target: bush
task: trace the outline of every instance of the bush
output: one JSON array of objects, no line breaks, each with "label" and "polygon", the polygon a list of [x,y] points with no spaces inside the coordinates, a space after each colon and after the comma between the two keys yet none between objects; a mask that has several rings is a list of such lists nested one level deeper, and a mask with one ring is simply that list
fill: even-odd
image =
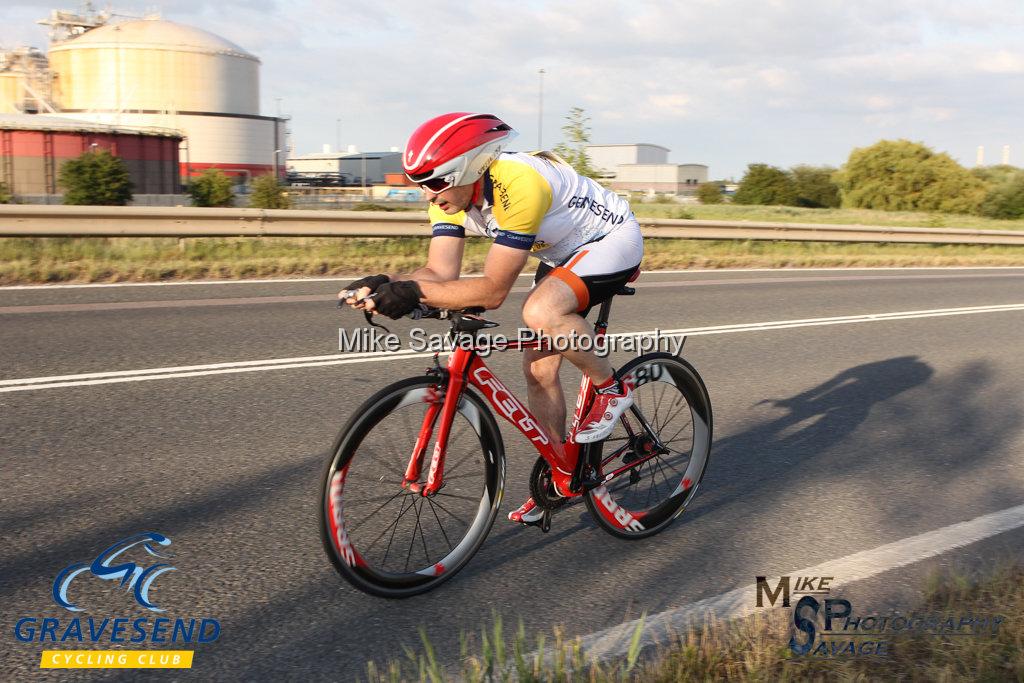
[{"label": "bush", "polygon": [[938,211],[952,213],[969,213],[978,210],[986,191],[984,182],[944,153],[936,153],[924,145],[905,140],[889,141],[883,140],[870,147],[854,149],[844,167],[834,176],[841,190],[843,207],[896,211]]},{"label": "bush", "polygon": [[795,206],[811,208],[838,208],[841,203],[839,188],[832,179],[837,169],[827,166],[817,167],[806,165],[799,165],[791,168],[790,173],[795,189]]},{"label": "bush", "polygon": [[292,209],[292,201],[277,177],[272,174],[266,174],[256,178],[252,184],[252,192],[250,198],[250,206],[254,208],[271,209]]},{"label": "bush", "polygon": [[123,206],[131,201],[133,185],[125,162],[104,149],[86,152],[77,157],[66,162],[61,168],[58,181],[65,191],[62,202],[67,205],[84,205]]},{"label": "bush", "polygon": [[992,218],[1007,219],[1017,219],[1024,218],[1024,173],[1017,173],[1008,180],[998,185],[990,190],[981,204],[980,213],[985,216]]},{"label": "bush", "polygon": [[793,205],[796,200],[796,190],[792,178],[784,171],[776,167],[765,164],[756,163],[750,164],[733,198],[734,203],[741,204],[772,205]]},{"label": "bush", "polygon": [[6,204],[12,202],[12,196],[6,184],[4,183],[0,183],[0,204]]},{"label": "bush", "polygon": [[707,182],[702,184],[698,187],[697,196],[701,204],[718,204],[723,203],[723,197],[720,184],[716,182]]},{"label": "bush", "polygon": [[195,207],[229,207],[234,205],[233,181],[219,169],[207,169],[197,178],[192,181],[189,185],[188,191]]},{"label": "bush", "polygon": [[1010,180],[1016,175],[1024,172],[1024,169],[1008,165],[998,165],[972,168],[971,173],[991,186],[1000,185]]}]

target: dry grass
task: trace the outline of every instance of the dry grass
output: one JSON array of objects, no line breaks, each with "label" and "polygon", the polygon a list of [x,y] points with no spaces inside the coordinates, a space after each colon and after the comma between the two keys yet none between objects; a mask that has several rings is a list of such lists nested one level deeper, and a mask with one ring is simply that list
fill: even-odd
[{"label": "dry grass", "polygon": [[[401,272],[421,266],[426,254],[427,238],[228,238],[171,239],[167,238],[0,238],[0,284],[79,282],[153,281],[186,279],[295,277],[329,275],[354,275],[380,271]],[[1024,249],[1004,246],[955,246],[747,241],[714,241],[671,239],[647,239],[644,269],[691,268],[939,266],[1024,266]],[[475,237],[467,241],[464,271],[480,272],[490,241]]]},{"label": "dry grass", "polygon": [[787,647],[792,610],[764,610],[753,617],[728,623],[710,620],[642,658],[638,647],[640,628],[636,630],[630,650],[624,661],[589,663],[578,641],[567,641],[558,628],[549,644],[541,634],[533,646],[527,640],[522,626],[508,638],[502,631],[501,619],[496,618],[492,627],[475,636],[463,636],[460,670],[443,669],[424,631],[420,650],[406,649],[405,659],[392,661],[382,667],[369,663],[366,678],[374,683],[406,681],[525,681],[586,682],[639,681],[665,683],[696,680],[733,681],[856,681],[897,680],[918,682],[947,681],[1024,681],[1024,566],[1008,565],[973,583],[961,575],[932,576],[918,613],[960,615],[1000,615],[1006,618],[995,635],[945,637],[921,634],[889,637],[891,655],[884,657],[861,657],[836,660],[794,656]]}]

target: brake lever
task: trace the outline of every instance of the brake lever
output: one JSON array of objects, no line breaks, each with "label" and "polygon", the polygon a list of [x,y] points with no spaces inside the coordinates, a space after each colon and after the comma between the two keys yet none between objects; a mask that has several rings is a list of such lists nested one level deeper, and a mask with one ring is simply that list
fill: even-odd
[{"label": "brake lever", "polygon": [[[384,325],[374,321],[373,311],[363,309],[364,316],[367,323],[374,327],[378,327],[384,330],[386,334],[391,334],[389,329]],[[356,290],[343,290],[338,300],[337,308],[343,308],[348,304],[344,304],[346,299],[355,297]],[[370,294],[359,301],[372,300],[376,294]]]}]

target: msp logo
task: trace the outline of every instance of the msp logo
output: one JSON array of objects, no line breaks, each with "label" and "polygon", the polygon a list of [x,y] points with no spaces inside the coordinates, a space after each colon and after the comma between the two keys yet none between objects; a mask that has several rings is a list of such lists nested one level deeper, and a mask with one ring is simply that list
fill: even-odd
[{"label": "msp logo", "polygon": [[165,547],[171,545],[171,540],[165,536],[152,532],[147,532],[121,540],[105,550],[89,565],[83,563],[73,564],[63,570],[56,578],[53,585],[53,596],[56,603],[70,611],[83,611],[70,602],[67,595],[70,584],[80,574],[87,571],[97,578],[104,580],[120,580],[119,586],[133,591],[136,601],[142,606],[154,612],[164,612],[150,601],[148,595],[150,587],[157,577],[176,568],[166,563],[158,562],[144,568],[133,562],[127,561],[113,566],[110,564],[126,551],[140,545],[148,554],[157,558],[167,558],[154,550],[154,545]]},{"label": "msp logo", "polygon": [[[58,618],[25,616],[19,619],[14,628],[15,639],[24,643],[152,644],[156,645],[206,643],[217,641],[222,627],[216,618],[194,617],[102,616],[76,617],[64,620]],[[154,614],[166,611],[154,603],[150,593],[159,577],[177,569],[169,563],[171,539],[157,532],[144,532],[118,541],[99,553],[90,563],[76,562],[62,569],[53,580],[51,591],[55,604],[74,614],[85,611],[70,594],[81,583],[90,580],[109,581],[115,590],[122,589],[133,596],[136,604]],[[40,663],[41,668],[190,668],[194,650],[174,650],[161,648],[144,650],[64,650],[43,650]]]},{"label": "msp logo", "polygon": [[792,608],[792,634],[788,644],[793,655],[822,658],[837,658],[867,656],[884,657],[890,655],[894,644],[893,637],[903,634],[931,635],[941,637],[953,635],[974,636],[995,636],[1005,618],[1001,615],[938,613],[922,614],[915,612],[908,617],[893,609],[886,616],[875,612],[859,615],[849,600],[831,596],[833,577],[796,577],[782,576],[773,589],[766,577],[757,576],[755,586],[757,607],[774,606],[781,599],[781,607],[790,608],[792,595],[801,595]]}]

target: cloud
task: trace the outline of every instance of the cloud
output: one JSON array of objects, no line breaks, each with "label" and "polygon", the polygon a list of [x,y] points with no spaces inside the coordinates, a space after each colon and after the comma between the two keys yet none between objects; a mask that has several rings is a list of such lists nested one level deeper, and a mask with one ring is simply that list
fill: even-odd
[{"label": "cloud", "polygon": [[[498,5],[437,0],[428,4],[406,0],[377,3],[301,0],[184,0],[164,5],[164,17],[220,34],[261,57],[263,110],[273,112],[278,96],[291,116],[294,146],[302,152],[335,140],[336,120],[342,119],[342,141],[365,148],[398,145],[423,118],[449,110],[487,110],[506,117],[531,141],[537,138],[538,68],[544,68],[544,143],[557,143],[564,115],[571,106],[583,106],[591,118],[595,142],[628,142],[642,139],[674,149],[682,160],[710,163],[714,175],[736,175],[748,161],[841,163],[852,146],[874,142],[866,137],[882,133],[917,139],[965,154],[980,144],[1020,144],[1018,94],[1024,87],[1024,50],[1018,46],[1024,25],[1024,2],[1004,0],[965,3],[960,0],[817,0],[688,0],[683,4],[651,0],[526,0]],[[42,44],[46,32],[31,22],[48,14],[51,2],[7,1],[0,42]]]},{"label": "cloud", "polygon": [[993,53],[981,56],[975,63],[976,68],[981,71],[989,73],[1002,74],[1024,74],[1024,52],[1012,52],[1008,50],[1001,50]]}]

